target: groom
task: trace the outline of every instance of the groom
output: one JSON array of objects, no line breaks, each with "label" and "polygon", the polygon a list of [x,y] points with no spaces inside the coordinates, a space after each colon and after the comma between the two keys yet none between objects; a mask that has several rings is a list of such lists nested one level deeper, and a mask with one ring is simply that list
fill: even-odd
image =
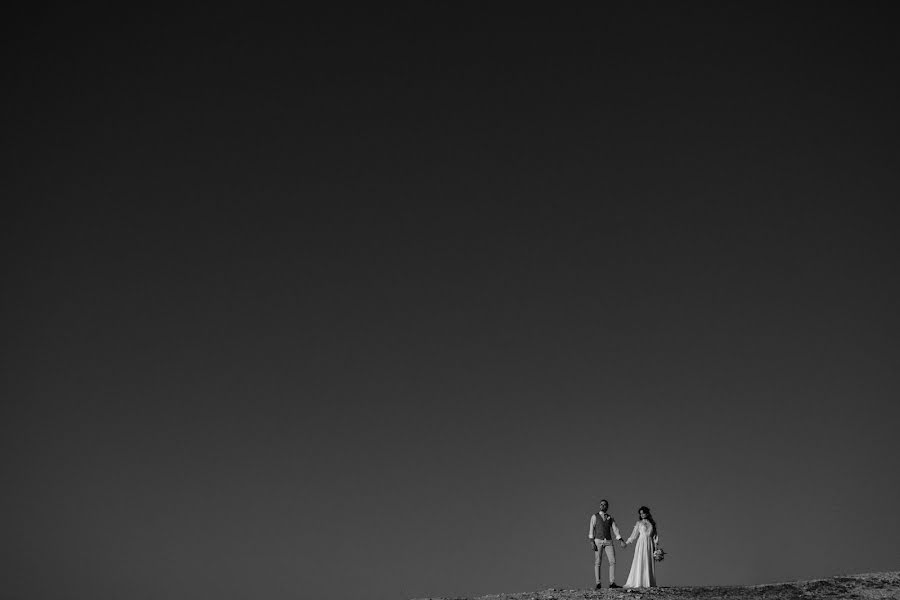
[{"label": "groom", "polygon": [[595,552],[595,564],[594,568],[596,585],[596,589],[601,589],[601,565],[603,554],[606,554],[609,566],[609,588],[620,588],[615,582],[615,553],[613,543],[613,534],[622,547],[626,547],[613,517],[607,513],[609,505],[606,499],[602,499],[599,504],[600,510],[591,517],[589,526],[588,537]]}]

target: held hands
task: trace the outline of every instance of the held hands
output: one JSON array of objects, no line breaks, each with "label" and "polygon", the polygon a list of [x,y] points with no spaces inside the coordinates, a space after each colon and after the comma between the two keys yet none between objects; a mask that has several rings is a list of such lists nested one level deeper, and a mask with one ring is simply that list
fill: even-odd
[{"label": "held hands", "polygon": [[619,542],[621,546],[623,549],[627,547],[627,542],[624,542],[626,541],[620,539]]}]

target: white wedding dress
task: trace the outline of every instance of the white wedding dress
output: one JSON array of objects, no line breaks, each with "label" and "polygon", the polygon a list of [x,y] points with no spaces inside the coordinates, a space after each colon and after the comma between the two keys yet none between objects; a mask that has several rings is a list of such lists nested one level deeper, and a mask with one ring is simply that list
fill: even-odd
[{"label": "white wedding dress", "polygon": [[646,520],[638,520],[631,535],[626,542],[630,544],[637,538],[630,574],[623,588],[639,588],[656,587],[655,566],[653,554],[658,543],[658,538],[651,523]]}]

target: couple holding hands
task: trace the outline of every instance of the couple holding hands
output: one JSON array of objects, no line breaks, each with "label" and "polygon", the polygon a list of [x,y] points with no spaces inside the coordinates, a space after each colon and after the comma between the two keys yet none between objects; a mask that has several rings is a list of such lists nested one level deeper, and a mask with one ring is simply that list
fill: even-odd
[{"label": "couple holding hands", "polygon": [[642,506],[638,511],[638,520],[628,541],[623,540],[613,517],[608,513],[609,503],[605,499],[600,501],[600,510],[591,516],[588,535],[592,548],[595,552],[595,573],[596,589],[601,589],[601,566],[603,555],[607,557],[609,568],[609,588],[620,588],[615,582],[615,561],[614,539],[619,541],[623,548],[636,541],[630,574],[623,588],[641,588],[656,587],[655,568],[654,561],[661,561],[665,553],[659,545],[658,529],[648,507]]}]

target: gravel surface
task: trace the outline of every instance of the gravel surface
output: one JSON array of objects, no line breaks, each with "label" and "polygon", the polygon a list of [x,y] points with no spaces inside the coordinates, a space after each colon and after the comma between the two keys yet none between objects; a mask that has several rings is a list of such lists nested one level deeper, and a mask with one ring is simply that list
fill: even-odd
[{"label": "gravel surface", "polygon": [[625,591],[621,589],[554,589],[532,592],[487,595],[478,597],[436,598],[419,600],[640,600],[685,600],[689,599],[712,600],[717,599],[740,600],[802,600],[821,599],[844,600],[900,600],[900,571],[891,572],[845,575],[822,579],[748,586],[716,586],[660,587],[637,591]]}]

